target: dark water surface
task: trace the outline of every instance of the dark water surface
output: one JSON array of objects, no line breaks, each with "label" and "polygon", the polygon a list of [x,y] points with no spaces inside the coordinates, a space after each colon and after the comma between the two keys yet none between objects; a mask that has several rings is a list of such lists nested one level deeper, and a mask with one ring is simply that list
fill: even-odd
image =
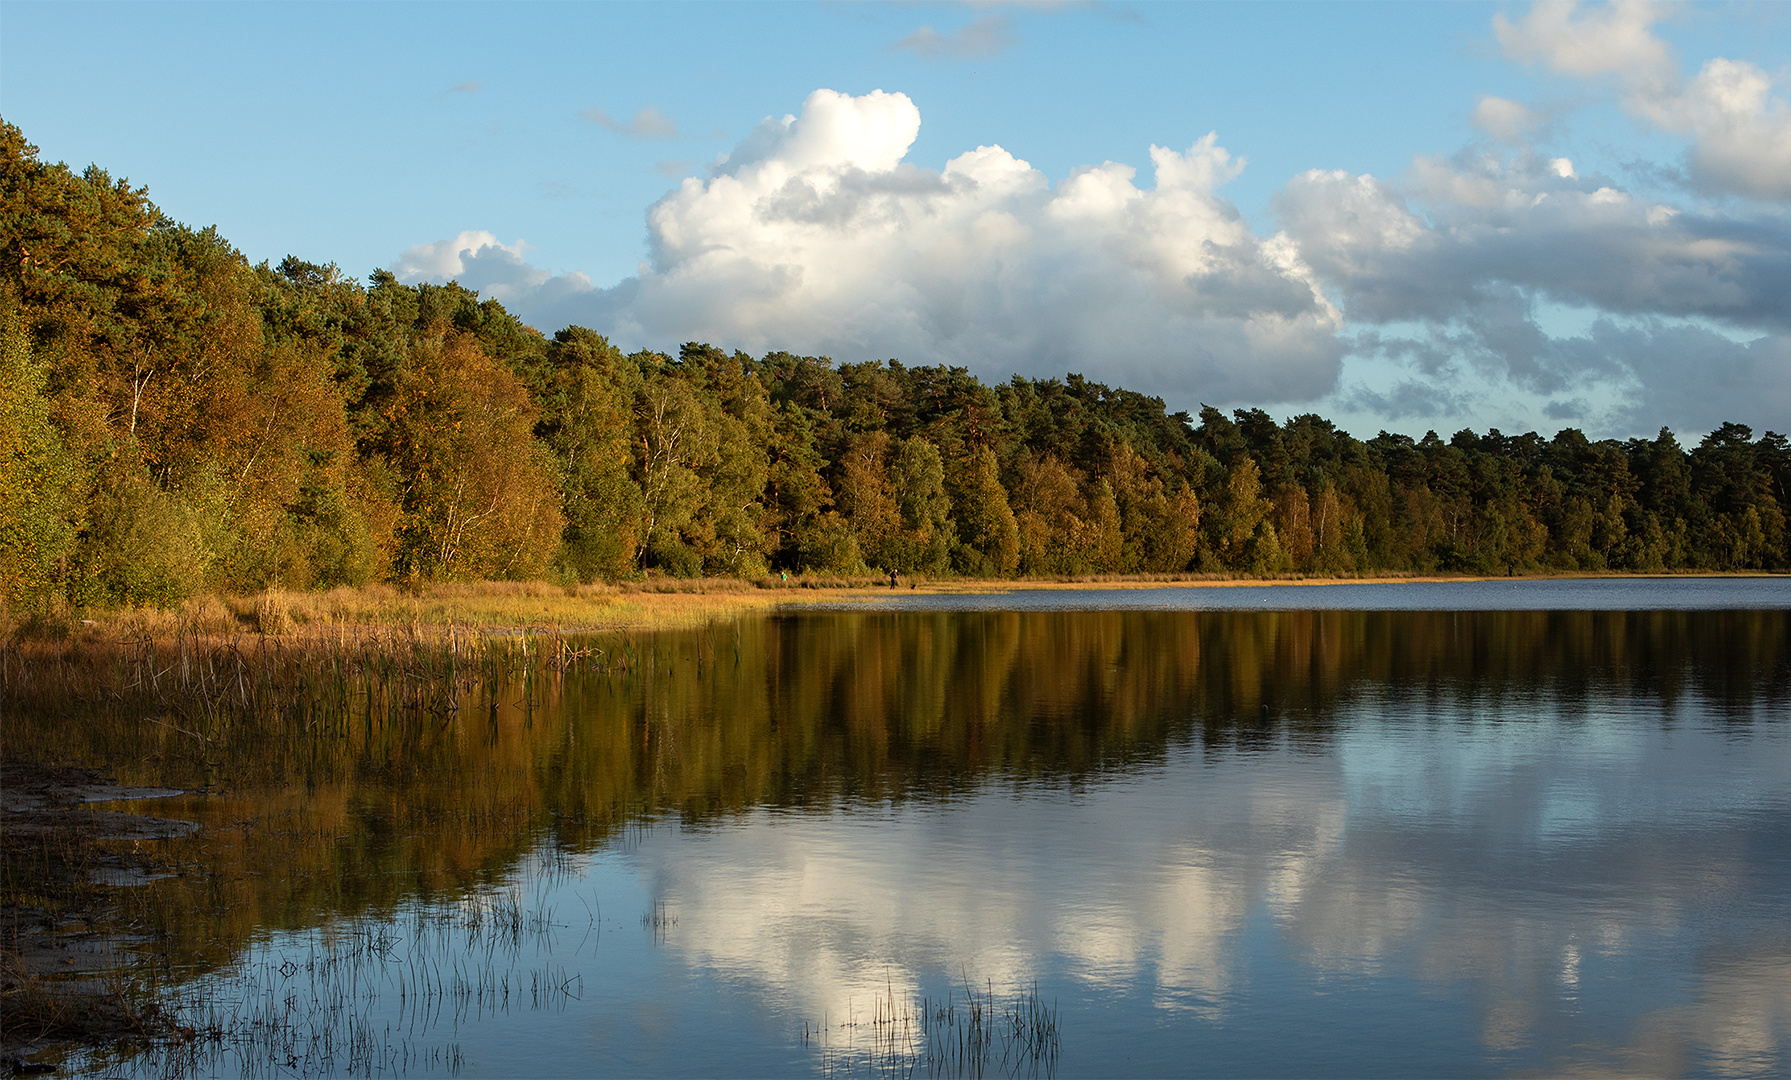
[{"label": "dark water surface", "polygon": [[[905,610],[1441,610],[1470,611],[1529,610],[1791,610],[1791,577],[1679,577],[1628,577],[1301,584],[1250,586],[1237,585],[1051,589],[1021,588],[989,593],[905,594],[895,590],[879,604]],[[818,610],[848,605],[815,605]]]},{"label": "dark water surface", "polygon": [[[1756,1077],[1791,1075],[1791,613],[1784,582],[1705,580],[1588,587],[1611,602],[1564,611],[1555,581],[1495,593],[1506,610],[1462,601],[1465,584],[1435,587],[1435,611],[1406,600],[1247,611],[1250,590],[1191,590],[1202,610],[1167,610],[1056,592],[1038,603],[958,598],[957,608],[805,612],[656,638],[625,674],[591,676],[469,707],[420,744],[368,734],[344,765],[289,766],[285,781],[155,808],[212,824],[206,851],[223,883],[155,882],[187,947],[194,1015],[239,1034],[194,1056],[113,1062],[124,1072],[639,1076],[1055,1074],[1061,1076],[1459,1076],[1602,1073]],[[1044,1045],[991,1019],[982,1051],[962,1054],[967,986],[1000,1011],[1024,1000],[1056,1025]]]}]

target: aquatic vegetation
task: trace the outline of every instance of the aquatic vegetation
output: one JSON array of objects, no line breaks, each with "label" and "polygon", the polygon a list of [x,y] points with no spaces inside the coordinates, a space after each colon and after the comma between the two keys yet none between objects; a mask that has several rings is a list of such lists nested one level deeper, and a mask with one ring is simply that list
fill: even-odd
[{"label": "aquatic vegetation", "polygon": [[967,981],[938,999],[925,995],[899,995],[892,986],[870,1003],[868,1014],[851,1011],[842,1019],[804,1022],[802,1041],[819,1049],[821,1074],[830,1078],[863,1075],[905,1079],[915,1076],[962,1078],[995,1074],[1013,1077],[1054,1077],[1061,1045],[1058,1007],[1041,999],[1036,983],[1009,996],[998,995],[991,981],[980,988]]},{"label": "aquatic vegetation", "polygon": [[[459,1072],[465,1055],[451,1034],[471,1019],[505,1016],[514,1011],[562,1010],[582,995],[582,977],[553,958],[571,924],[560,922],[551,908],[529,902],[514,888],[481,891],[446,904],[409,903],[403,909],[339,920],[262,943],[225,968],[179,985],[162,999],[174,1036],[148,1040],[128,1054],[96,1052],[81,1059],[82,1066],[117,1075],[179,1077],[203,1075],[261,1076]],[[574,951],[590,938],[586,936],[570,943]]]}]

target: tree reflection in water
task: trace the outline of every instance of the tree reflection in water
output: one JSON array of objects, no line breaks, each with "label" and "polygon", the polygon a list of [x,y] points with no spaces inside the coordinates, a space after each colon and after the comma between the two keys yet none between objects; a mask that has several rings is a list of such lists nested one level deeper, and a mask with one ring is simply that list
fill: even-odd
[{"label": "tree reflection in water", "polygon": [[[698,832],[767,815],[936,804],[1100,787],[1191,753],[1222,764],[1292,750],[1340,761],[1358,819],[1396,822],[1400,809],[1374,802],[1396,788],[1412,799],[1409,761],[1447,770],[1424,744],[1425,724],[1473,724],[1484,735],[1547,713],[1556,737],[1621,700],[1670,730],[1687,706],[1742,733],[1782,715],[1791,690],[1790,615],[1776,611],[1528,612],[1005,612],[796,613],[638,639],[626,672],[536,673],[526,683],[492,684],[439,718],[368,714],[325,739],[301,730],[247,731],[197,747],[111,712],[51,731],[9,726],[13,752],[139,764],[133,780],[203,773],[215,789],[156,808],[209,826],[197,839],[173,843],[168,858],[186,872],[138,890],[147,922],[162,931],[173,970],[190,973],[227,964],[255,934],[460,901],[508,881],[522,861],[545,850],[567,859],[629,848],[632,827],[669,819]],[[1287,931],[1319,968],[1345,972],[1401,940],[1447,971],[1476,966],[1471,933],[1442,948],[1434,934],[1414,932],[1422,888],[1402,915],[1394,882],[1410,870],[1403,858],[1374,855],[1375,829],[1353,825],[1357,861],[1320,872],[1299,862],[1343,844],[1341,818],[1326,826],[1324,804],[1257,790],[1250,845],[1284,845],[1289,857],[1244,893],[1211,860],[1189,859],[1137,903],[1199,910],[1236,931],[1255,902],[1298,913]],[[1162,941],[1161,972],[1182,971],[1180,992],[1211,1002],[1229,991],[1216,935]],[[1495,824],[1451,826],[1447,802],[1418,797],[1438,836],[1491,866],[1514,840]],[[1415,732],[1400,766],[1376,765],[1375,717]],[[1487,1047],[1532,1024],[1512,1002],[1490,1005],[1482,1037]],[[1556,799],[1526,829],[1576,829],[1572,805]],[[1646,1022],[1695,1026],[1710,1019],[1690,1005]],[[1301,833],[1296,841],[1261,833],[1271,818]],[[1090,949],[1084,965],[1109,964],[1092,939],[1060,950]],[[1759,980],[1738,960],[1722,986]],[[733,943],[705,952],[711,963],[731,962]],[[1285,816],[1262,809],[1271,797],[1292,799]],[[1049,889],[1032,873],[1009,886]],[[1148,799],[1124,813],[1153,814]],[[1588,723],[1587,746],[1605,736]],[[1627,855],[1648,855],[1629,837]]]}]

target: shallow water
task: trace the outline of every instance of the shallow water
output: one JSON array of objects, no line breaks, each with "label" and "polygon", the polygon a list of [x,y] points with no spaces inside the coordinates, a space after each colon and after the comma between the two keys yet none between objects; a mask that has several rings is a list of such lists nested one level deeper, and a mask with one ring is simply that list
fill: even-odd
[{"label": "shallow water", "polygon": [[[1624,1074],[1771,1076],[1791,1073],[1791,608],[1782,582],[1704,580],[1647,584],[1648,610],[1561,610],[1561,588],[1617,595],[1597,583],[1535,583],[1506,610],[1421,610],[1460,602],[1456,584],[1370,610],[1211,610],[1219,590],[1194,590],[1204,610],[1057,610],[1062,593],[955,599],[957,609],[799,613],[658,639],[628,675],[594,676],[468,709],[420,744],[368,738],[351,763],[236,796],[186,797],[173,810],[212,824],[208,849],[225,884],[155,883],[188,954],[190,1017],[234,1034],[175,1054],[110,1062],[119,1072],[644,1075],[1201,1075],[1209,1076]],[[1056,1025],[1042,1045],[998,1018],[1018,1001]],[[996,1006],[979,1051],[961,1052],[970,995]],[[1754,610],[1710,610],[1712,590]]]}]

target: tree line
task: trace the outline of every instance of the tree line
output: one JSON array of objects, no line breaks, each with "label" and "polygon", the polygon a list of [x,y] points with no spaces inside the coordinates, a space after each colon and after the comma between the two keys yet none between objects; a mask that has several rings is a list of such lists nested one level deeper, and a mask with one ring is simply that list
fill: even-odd
[{"label": "tree line", "polygon": [[458,284],[409,286],[378,270],[365,283],[296,258],[253,266],[215,231],[175,223],[126,180],[43,162],[18,128],[0,121],[0,233],[7,249],[0,281],[0,587],[11,604],[169,604],[196,592],[493,578],[594,581],[652,574],[757,577],[778,572],[992,577],[1195,572],[1339,574],[1385,571],[1784,569],[1790,448],[1784,436],[1728,422],[1688,450],[1664,427],[1655,439],[1589,440],[1582,432],[1353,437],[1316,414],[1277,421],[1261,410],[1169,412],[1161,399],[1071,376],[986,385],[963,368],[731,351],[701,343],[625,355],[598,333],[574,325],[547,336]]}]

